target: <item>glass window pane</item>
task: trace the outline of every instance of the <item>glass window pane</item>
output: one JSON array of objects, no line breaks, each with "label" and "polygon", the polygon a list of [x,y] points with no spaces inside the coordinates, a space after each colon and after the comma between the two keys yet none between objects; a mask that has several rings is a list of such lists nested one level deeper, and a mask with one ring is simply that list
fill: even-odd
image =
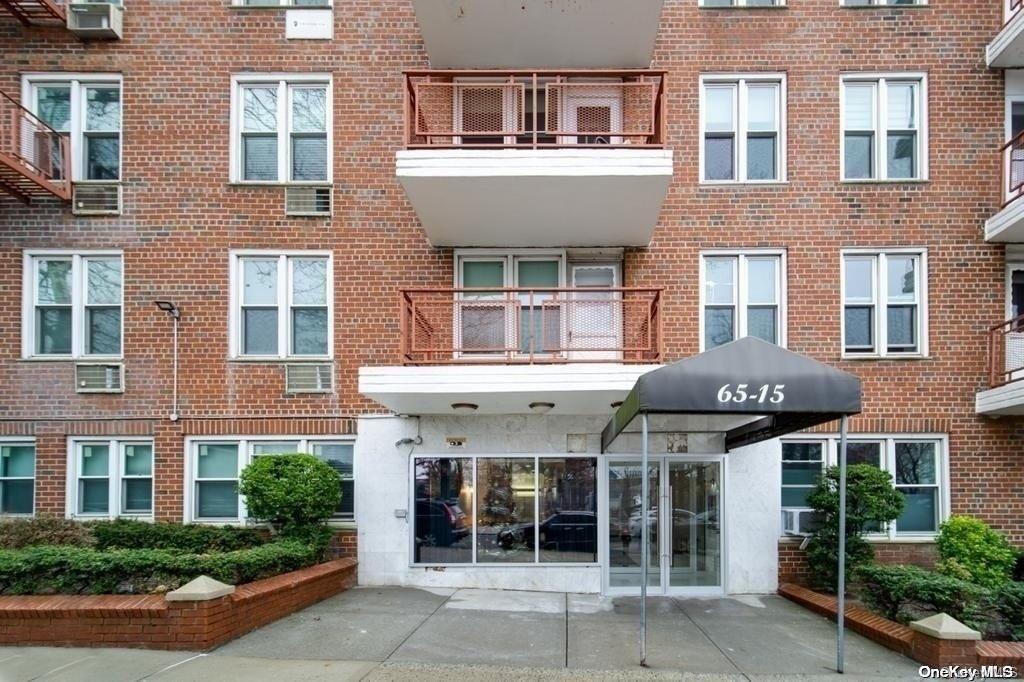
[{"label": "glass window pane", "polygon": [[938,506],[937,502],[938,492],[936,488],[918,488],[913,487],[899,489],[904,496],[905,506],[903,514],[896,521],[896,532],[934,532],[937,527]]},{"label": "glass window pane", "polygon": [[876,85],[869,83],[851,83],[844,85],[845,123],[845,130],[874,130],[874,96]]},{"label": "glass window pane", "polygon": [[888,300],[892,302],[915,302],[916,280],[915,272],[916,268],[916,258],[909,256],[900,256],[895,255],[887,257],[887,264],[888,284],[887,288]]},{"label": "glass window pane", "polygon": [[103,514],[109,513],[109,481],[105,478],[98,479],[83,479],[79,481],[79,513],[84,514],[96,513]]},{"label": "glass window pane", "polygon": [[777,308],[773,307],[748,307],[747,312],[747,335],[761,339],[770,343],[778,343],[777,316]]},{"label": "glass window pane", "polygon": [[60,309],[37,309],[36,332],[36,353],[42,355],[67,355],[71,353],[71,311],[69,307]]},{"label": "glass window pane", "polygon": [[[519,349],[523,354],[542,352],[555,353],[562,347],[561,311],[558,307],[526,306],[520,308],[520,342]],[[595,303],[595,308],[586,310],[589,316],[585,322],[580,321],[581,326],[580,333],[586,330],[607,331],[609,326],[606,319],[609,311]],[[608,345],[609,341],[596,338],[579,342],[589,347]]]},{"label": "glass window pane", "polygon": [[121,308],[87,308],[85,312],[86,322],[86,344],[85,353],[92,355],[118,355],[121,351]]},{"label": "glass window pane", "polygon": [[9,480],[0,482],[0,514],[33,514],[33,490],[34,482],[30,480]]},{"label": "glass window pane", "polygon": [[925,485],[937,483],[936,462],[936,445],[932,442],[897,442],[895,445],[896,485]]},{"label": "glass window pane", "polygon": [[704,167],[706,180],[734,180],[733,146],[734,138],[728,135],[727,137],[705,137]]},{"label": "glass window pane", "polygon": [[292,181],[307,182],[327,181],[327,141],[326,136],[292,136]]},{"label": "glass window pane", "polygon": [[198,451],[197,478],[236,478],[238,474],[238,444],[200,444]]},{"label": "glass window pane", "polygon": [[777,179],[776,164],[776,136],[770,136],[747,137],[747,180],[772,180]]},{"label": "glass window pane", "polygon": [[473,261],[467,260],[462,262],[463,287],[467,288],[488,287],[504,288],[504,261]]},{"label": "glass window pane", "polygon": [[13,477],[34,477],[34,470],[35,448],[31,445],[5,445],[0,447],[0,478]]},{"label": "glass window pane", "polygon": [[348,480],[343,479],[340,484],[341,490],[341,499],[333,518],[354,520],[354,481],[350,479]]},{"label": "glass window pane", "polygon": [[888,108],[887,128],[891,130],[911,130],[917,127],[916,85],[909,83],[888,83],[886,95]]},{"label": "glass window pane", "polygon": [[148,476],[152,475],[152,462],[153,456],[151,444],[130,444],[124,446],[124,474],[130,476]]},{"label": "glass window pane", "polygon": [[327,259],[292,259],[292,302],[297,305],[327,305]]},{"label": "glass window pane", "polygon": [[774,304],[778,303],[776,290],[777,280],[777,272],[779,261],[775,258],[747,258],[747,294],[748,302],[753,305],[764,304]]},{"label": "glass window pane", "polygon": [[716,257],[709,257],[704,259],[705,271],[705,303],[709,305],[733,305],[736,299],[735,284],[735,271],[738,259],[731,257],[720,258]]},{"label": "glass window pane", "polygon": [[416,458],[414,466],[414,563],[472,563],[472,514],[474,509],[473,486],[473,466],[471,458]]},{"label": "glass window pane", "polygon": [[68,260],[38,260],[37,265],[37,304],[70,304],[72,300],[72,262]]},{"label": "glass window pane", "polygon": [[277,181],[278,175],[278,163],[277,159],[278,143],[276,136],[252,135],[243,135],[243,179],[250,181]]},{"label": "glass window pane", "polygon": [[873,289],[874,258],[844,257],[845,302],[870,302],[874,301]]},{"label": "glass window pane", "polygon": [[815,484],[817,478],[821,475],[822,469],[822,465],[820,461],[808,461],[806,462],[784,462],[782,469],[782,481],[783,485],[803,485],[810,486]]},{"label": "glass window pane", "polygon": [[278,297],[278,258],[269,259],[246,259],[242,261],[243,267],[243,305],[277,305]]},{"label": "glass window pane", "polygon": [[559,281],[559,261],[552,261],[519,260],[517,263],[518,287],[528,288],[537,287],[558,287]]},{"label": "glass window pane", "polygon": [[293,345],[292,353],[296,355],[327,355],[328,349],[328,317],[326,308],[294,308],[292,312],[292,341]]},{"label": "glass window pane", "polygon": [[326,132],[326,88],[320,87],[293,87],[292,92],[292,132]]},{"label": "glass window pane", "polygon": [[138,479],[123,479],[122,484],[122,513],[152,513],[152,478],[140,478]]},{"label": "glass window pane", "polygon": [[596,482],[597,460],[588,458],[569,458],[565,459],[541,459],[539,484],[540,516],[537,530],[540,562],[597,562],[597,486]]},{"label": "glass window pane", "polygon": [[66,132],[70,130],[70,104],[71,90],[69,85],[48,85],[46,86],[38,86],[36,90],[36,114],[39,118],[57,131]]},{"label": "glass window pane", "polygon": [[874,143],[874,136],[870,134],[853,134],[847,133],[844,137],[844,177],[848,179],[871,179],[874,175],[873,151]]},{"label": "glass window pane", "polygon": [[84,138],[86,165],[86,178],[90,180],[119,180],[120,151],[120,136],[87,134]]},{"label": "glass window pane", "polygon": [[277,128],[277,86],[272,87],[248,87],[242,89],[244,102],[243,123],[243,130],[247,132],[274,132]]},{"label": "glass window pane", "polygon": [[735,130],[734,94],[736,85],[710,85],[705,87],[705,132],[731,132]]},{"label": "glass window pane", "polygon": [[86,119],[85,130],[94,132],[103,131],[119,131],[121,123],[120,89],[116,87],[97,87],[86,89]]},{"label": "glass window pane", "polygon": [[705,307],[705,351],[735,340],[733,307]]},{"label": "glass window pane", "polygon": [[459,324],[463,350],[495,351],[505,349],[506,345],[505,337],[506,329],[506,307],[501,301],[491,305],[481,304],[460,307]]},{"label": "glass window pane", "polygon": [[196,518],[235,518],[239,515],[237,481],[199,481],[196,485]]},{"label": "glass window pane", "polygon": [[311,446],[314,455],[323,460],[342,477],[341,486],[342,497],[334,516],[338,518],[352,518],[354,507],[354,485],[351,479],[353,472],[353,443],[330,443],[314,442]]},{"label": "glass window pane", "polygon": [[869,307],[853,307],[847,306],[844,311],[845,323],[845,345],[848,350],[872,350],[874,345],[872,320],[873,308]]},{"label": "glass window pane", "polygon": [[503,562],[534,563],[535,531],[534,499],[535,495],[534,459],[498,458],[478,458],[477,463],[477,562],[482,563]]},{"label": "glass window pane", "polygon": [[87,262],[87,304],[121,304],[121,259],[91,259]]},{"label": "glass window pane", "polygon": [[824,449],[822,443],[800,443],[784,442],[782,445],[782,460],[788,462],[817,462],[820,469],[823,458]]},{"label": "glass window pane", "polygon": [[805,487],[790,487],[782,488],[781,493],[781,505],[785,508],[804,508],[809,507],[808,496],[813,488],[809,486]]},{"label": "glass window pane", "polygon": [[847,465],[860,464],[869,464],[876,467],[881,468],[881,442],[848,442],[847,447]]},{"label": "glass window pane", "polygon": [[916,177],[916,133],[895,133],[889,132],[887,140],[888,177],[892,179]]},{"label": "glass window pane", "polygon": [[278,311],[274,309],[257,309],[243,309],[243,353],[250,355],[278,355]]},{"label": "glass window pane", "polygon": [[80,444],[81,463],[79,473],[80,476],[104,476],[108,475],[109,469],[109,444]]},{"label": "glass window pane", "polygon": [[916,306],[889,306],[887,310],[887,327],[888,345],[890,350],[906,352],[916,350]]},{"label": "glass window pane", "polygon": [[252,450],[253,456],[291,454],[297,454],[300,450],[300,446],[298,441],[283,441],[279,442],[272,442],[252,443]]},{"label": "glass window pane", "polygon": [[747,88],[748,120],[748,131],[775,131],[777,127],[776,116],[778,85],[752,85]]}]

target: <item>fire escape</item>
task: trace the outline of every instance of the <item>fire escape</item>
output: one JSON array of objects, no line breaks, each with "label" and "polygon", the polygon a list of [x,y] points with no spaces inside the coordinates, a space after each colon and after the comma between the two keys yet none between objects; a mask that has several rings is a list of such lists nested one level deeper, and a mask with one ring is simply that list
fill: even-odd
[{"label": "fire escape", "polygon": [[[72,188],[68,175],[70,171],[70,139],[68,134],[56,131],[6,94],[0,91],[0,190],[27,204],[34,198],[45,197],[55,197],[64,201],[71,201]],[[15,0],[0,0],[8,6]]]},{"label": "fire escape", "polygon": [[66,21],[66,14],[63,6],[51,0],[0,0],[0,5],[16,18],[25,26],[56,21],[63,25]]}]

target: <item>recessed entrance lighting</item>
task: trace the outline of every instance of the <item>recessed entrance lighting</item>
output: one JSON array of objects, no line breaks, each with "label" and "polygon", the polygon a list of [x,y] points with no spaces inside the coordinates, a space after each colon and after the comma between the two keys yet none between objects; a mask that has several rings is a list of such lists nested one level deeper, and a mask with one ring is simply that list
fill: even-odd
[{"label": "recessed entrance lighting", "polygon": [[476,404],[465,402],[452,403],[451,406],[452,410],[457,414],[472,414],[478,409],[478,405]]},{"label": "recessed entrance lighting", "polygon": [[533,402],[529,404],[530,410],[536,414],[543,415],[547,413],[554,408],[555,404],[548,402]]}]

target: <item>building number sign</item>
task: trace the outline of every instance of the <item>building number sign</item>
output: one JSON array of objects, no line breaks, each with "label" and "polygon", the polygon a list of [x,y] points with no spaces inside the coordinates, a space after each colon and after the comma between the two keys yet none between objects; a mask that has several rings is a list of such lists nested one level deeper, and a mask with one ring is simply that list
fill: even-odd
[{"label": "building number sign", "polygon": [[785,398],[783,390],[786,384],[767,385],[752,388],[746,384],[736,384],[735,390],[731,388],[732,384],[722,385],[717,394],[718,403],[733,403],[756,402],[762,404],[766,402],[773,404],[781,404]]}]

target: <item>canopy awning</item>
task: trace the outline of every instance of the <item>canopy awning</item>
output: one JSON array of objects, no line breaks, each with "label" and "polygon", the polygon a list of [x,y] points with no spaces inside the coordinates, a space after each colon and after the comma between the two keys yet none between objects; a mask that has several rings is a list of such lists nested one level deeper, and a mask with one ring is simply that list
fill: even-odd
[{"label": "canopy awning", "polygon": [[858,377],[754,337],[745,337],[690,358],[675,362],[641,376],[602,432],[602,452],[606,451],[612,443],[640,414],[681,415],[733,415],[741,417],[724,429],[726,450],[769,439],[861,412],[861,386]]}]

